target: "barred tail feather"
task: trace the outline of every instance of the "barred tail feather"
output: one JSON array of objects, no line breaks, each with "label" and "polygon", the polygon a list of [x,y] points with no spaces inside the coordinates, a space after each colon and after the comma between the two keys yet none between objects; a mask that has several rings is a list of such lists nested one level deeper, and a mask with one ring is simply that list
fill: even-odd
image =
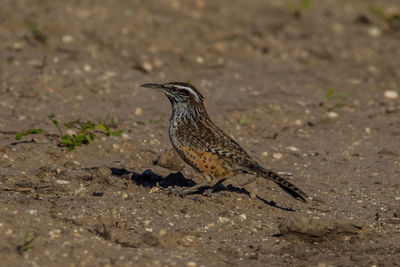
[{"label": "barred tail feather", "polygon": [[281,177],[273,172],[271,171],[265,170],[259,175],[265,178],[269,179],[273,181],[286,192],[296,199],[305,202],[307,202],[308,196],[300,189],[285,179]]},{"label": "barred tail feather", "polygon": [[257,174],[257,175],[262,177],[273,181],[274,182],[281,188],[286,192],[296,199],[305,202],[307,202],[308,196],[300,189],[285,179],[281,177],[273,172],[265,169],[259,165],[254,163],[252,164],[248,164],[251,166],[248,166],[250,172]]}]

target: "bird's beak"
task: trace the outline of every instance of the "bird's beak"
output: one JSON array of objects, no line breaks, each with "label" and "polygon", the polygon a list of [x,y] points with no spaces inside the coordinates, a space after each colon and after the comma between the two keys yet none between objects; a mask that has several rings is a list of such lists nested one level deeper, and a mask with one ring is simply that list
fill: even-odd
[{"label": "bird's beak", "polygon": [[161,84],[147,83],[149,84],[143,84],[139,87],[153,88],[151,89],[162,90],[163,90],[163,85]]}]

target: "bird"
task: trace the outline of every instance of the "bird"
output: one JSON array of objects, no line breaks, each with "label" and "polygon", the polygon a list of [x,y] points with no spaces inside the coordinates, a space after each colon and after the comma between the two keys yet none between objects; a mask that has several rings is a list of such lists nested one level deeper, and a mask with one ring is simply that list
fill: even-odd
[{"label": "bird", "polygon": [[169,137],[173,147],[177,153],[185,162],[199,173],[203,177],[203,181],[191,187],[186,187],[178,192],[174,191],[178,195],[184,197],[197,192],[202,188],[209,188],[208,193],[212,193],[216,189],[226,180],[240,174],[249,174],[255,176],[241,186],[244,186],[253,182],[259,177],[265,178],[274,182],[282,189],[296,199],[307,203],[308,196],[300,189],[282,177],[270,170],[263,167],[246,152],[237,142],[214,123],[210,118],[205,108],[203,95],[192,84],[183,82],[170,82],[165,84],[150,83],[142,84],[141,87],[154,89],[165,94],[171,103],[172,107],[172,113],[169,124]]}]

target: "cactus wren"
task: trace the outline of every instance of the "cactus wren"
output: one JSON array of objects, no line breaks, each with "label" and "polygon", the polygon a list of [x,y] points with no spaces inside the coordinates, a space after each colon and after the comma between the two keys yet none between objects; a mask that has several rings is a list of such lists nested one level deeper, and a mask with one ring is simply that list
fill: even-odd
[{"label": "cactus wren", "polygon": [[173,82],[164,84],[144,84],[140,87],[152,88],[164,93],[169,99],[172,106],[172,114],[169,127],[169,138],[174,148],[186,163],[192,167],[202,175],[204,182],[182,190],[177,193],[181,196],[196,192],[200,187],[211,186],[211,190],[215,189],[223,182],[227,179],[238,174],[252,174],[256,176],[243,185],[248,184],[260,176],[273,181],[285,191],[295,198],[302,201],[307,202],[308,197],[304,192],[283,178],[271,171],[263,168],[253,159],[249,155],[241,146],[222,130],[213,123],[209,117],[203,104],[204,98],[200,92],[191,84],[180,82]]}]

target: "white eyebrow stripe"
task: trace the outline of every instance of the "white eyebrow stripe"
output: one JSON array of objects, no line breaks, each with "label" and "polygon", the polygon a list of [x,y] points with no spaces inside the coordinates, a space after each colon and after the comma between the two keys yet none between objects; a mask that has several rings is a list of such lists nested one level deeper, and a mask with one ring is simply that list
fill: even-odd
[{"label": "white eyebrow stripe", "polygon": [[192,88],[185,86],[178,85],[172,84],[174,85],[170,85],[168,86],[173,86],[180,89],[185,89],[192,93],[195,97],[195,99],[198,103],[199,102],[199,98],[198,93],[193,90]]}]

